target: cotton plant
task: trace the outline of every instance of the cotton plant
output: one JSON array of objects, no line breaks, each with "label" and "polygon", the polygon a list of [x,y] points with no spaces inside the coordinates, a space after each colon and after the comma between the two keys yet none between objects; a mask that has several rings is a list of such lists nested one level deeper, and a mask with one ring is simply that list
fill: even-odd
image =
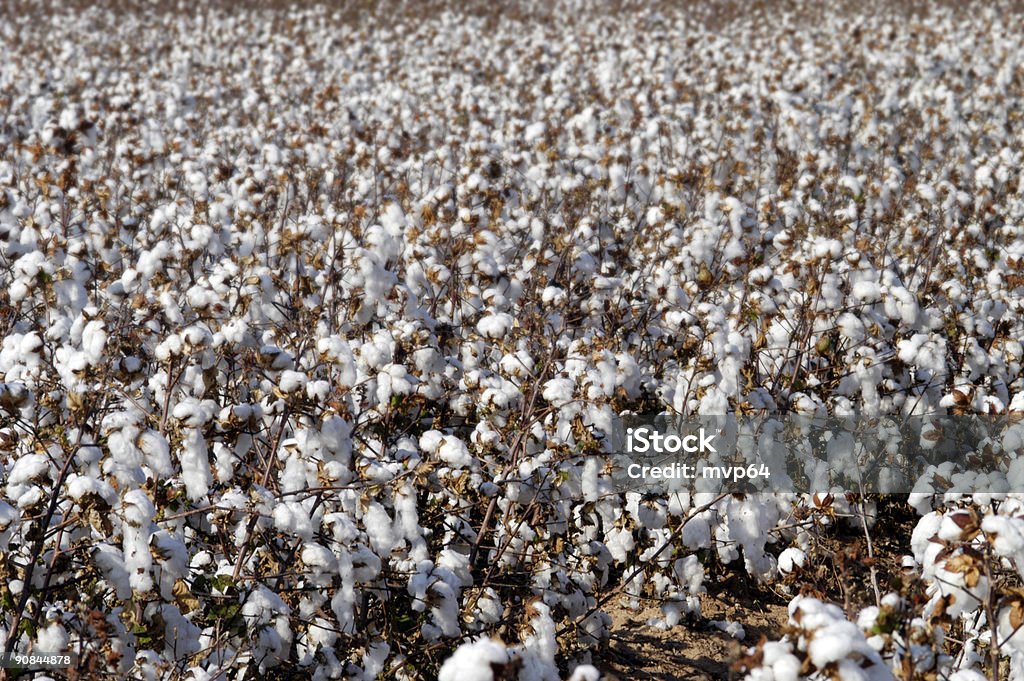
[{"label": "cotton plant", "polygon": [[[984,647],[996,638],[1015,678],[1023,678],[1017,597],[1001,580],[1019,576],[1019,465],[987,471],[937,464],[912,483],[911,506],[920,514],[904,565],[927,589],[918,613],[902,594],[849,613],[798,594],[814,568],[816,532],[875,530],[877,505],[823,488],[806,493],[721,495],[702,489],[649,495],[619,488],[600,464],[617,417],[637,413],[906,417],[939,414],[1012,415],[1024,410],[1020,118],[1021,34],[997,7],[927,8],[911,25],[898,12],[801,3],[720,22],[713,8],[628,8],[615,16],[566,1],[498,17],[439,6],[370,23],[323,7],[256,10],[34,7],[31,1],[0,9],[0,83],[6,114],[0,129],[0,544],[4,554],[0,637],[8,649],[82,649],[84,664],[141,679],[301,672],[316,678],[598,678],[594,667],[566,668],[567,655],[601,650],[612,634],[609,607],[659,600],[663,630],[699,620],[712,576],[726,569],[793,596],[788,634],[761,647],[751,677],[788,679],[814,672],[880,679],[904,665],[966,681],[992,665]],[[1010,457],[1024,441],[1013,426],[985,451]],[[940,653],[950,626],[964,627],[964,646],[953,660]],[[710,622],[743,641],[742,623]]]}]

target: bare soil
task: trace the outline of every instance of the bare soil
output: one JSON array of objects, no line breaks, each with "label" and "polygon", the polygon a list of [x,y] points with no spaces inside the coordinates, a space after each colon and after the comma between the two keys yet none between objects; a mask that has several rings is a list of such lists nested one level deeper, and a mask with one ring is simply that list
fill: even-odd
[{"label": "bare soil", "polygon": [[[754,599],[735,599],[726,594],[705,594],[702,598],[702,617],[679,625],[667,631],[648,625],[648,620],[659,617],[661,612],[656,605],[634,611],[619,605],[610,610],[613,619],[612,636],[609,646],[595,661],[595,665],[607,674],[612,674],[621,679],[669,681],[714,681],[738,677],[729,670],[732,662],[739,657],[743,648],[755,645],[762,635],[773,639],[787,619],[786,605],[774,602],[760,602]],[[745,638],[737,640],[711,624],[714,620],[737,621],[745,628]]]}]

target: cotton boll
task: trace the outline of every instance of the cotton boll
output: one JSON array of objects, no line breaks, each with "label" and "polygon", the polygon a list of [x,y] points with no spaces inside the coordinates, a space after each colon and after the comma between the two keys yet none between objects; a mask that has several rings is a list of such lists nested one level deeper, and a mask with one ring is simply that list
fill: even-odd
[{"label": "cotton boll", "polygon": [[932,543],[930,540],[937,535],[940,525],[941,527],[943,516],[939,513],[934,511],[925,515],[919,520],[912,533],[911,538],[911,547],[915,559],[919,564],[923,563],[925,551],[929,548]]},{"label": "cotton boll", "polygon": [[278,383],[281,392],[285,394],[290,394],[305,388],[308,380],[307,376],[300,372],[286,369],[282,371]]},{"label": "cotton boll", "polygon": [[555,661],[555,655],[557,651],[556,632],[555,624],[551,617],[549,606],[541,602],[535,602],[532,607],[536,615],[529,621],[532,632],[523,642],[519,659],[523,662],[519,677],[523,681],[558,681],[559,677]]},{"label": "cotton boll", "polygon": [[104,578],[114,589],[118,600],[126,600],[131,598],[132,590],[127,566],[122,552],[115,547],[101,543],[96,546],[92,553],[92,557]]},{"label": "cotton boll", "polygon": [[59,621],[54,621],[39,629],[36,637],[34,651],[37,654],[61,654],[66,651],[70,640],[67,630]]},{"label": "cotton boll", "polygon": [[375,552],[382,557],[387,557],[396,546],[396,540],[394,535],[393,520],[379,503],[371,502],[363,515],[363,521],[367,536]]},{"label": "cotton boll", "polygon": [[498,313],[485,315],[477,324],[477,329],[484,337],[492,339],[500,339],[507,335],[513,324],[513,319],[511,315],[507,313]]},{"label": "cotton boll", "polygon": [[477,640],[464,643],[458,647],[452,655],[442,665],[438,675],[438,681],[494,681],[494,676],[492,665],[502,666],[510,662],[510,653],[502,643],[489,639],[482,638]]},{"label": "cotton boll", "polygon": [[968,554],[958,553],[946,560],[937,563],[934,573],[934,577],[939,595],[946,597],[950,600],[945,610],[950,617],[956,618],[962,614],[975,611],[984,603],[989,591],[989,579],[981,573],[981,566]]},{"label": "cotton boll", "polygon": [[572,380],[567,378],[558,378],[549,380],[545,383],[542,393],[543,398],[557,407],[563,406],[572,401],[575,386]]},{"label": "cotton boll", "polygon": [[851,295],[857,302],[866,303],[871,303],[878,302],[881,298],[881,292],[877,283],[870,281],[858,281],[852,286]]},{"label": "cotton boll", "polygon": [[198,429],[194,428],[186,429],[179,454],[182,478],[188,497],[192,500],[199,500],[206,496],[213,481],[212,471],[210,465],[206,440]]},{"label": "cotton boll", "polygon": [[474,460],[465,443],[459,438],[452,436],[445,436],[436,451],[440,459],[455,468],[464,468],[473,466]]},{"label": "cotton boll", "polygon": [[745,630],[739,622],[733,621],[720,621],[716,620],[711,622],[712,626],[713,626],[729,635],[732,638],[738,640],[743,640],[746,635]]},{"label": "cotton boll", "polygon": [[273,667],[280,663],[288,654],[287,648],[291,641],[292,636],[287,617],[291,610],[279,596],[262,585],[258,585],[248,596],[242,606],[241,613],[243,620],[254,637],[253,652],[262,669]]},{"label": "cotton boll", "polygon": [[568,681],[600,681],[604,677],[597,668],[591,665],[580,665],[574,669]]},{"label": "cotton boll", "polygon": [[131,588],[136,591],[144,593],[152,590],[154,586],[151,572],[153,564],[153,559],[149,549],[149,544],[152,531],[152,521],[156,512],[154,505],[147,495],[141,490],[133,490],[124,495],[121,505],[124,560]]},{"label": "cotton boll", "polygon": [[164,599],[172,600],[174,584],[187,575],[189,560],[188,549],[180,538],[164,530],[159,530],[150,537],[150,550],[155,560],[154,572],[158,579],[161,595]]},{"label": "cotton boll", "polygon": [[18,507],[26,507],[29,499],[38,496],[33,492],[38,489],[36,485],[43,483],[49,477],[50,464],[47,457],[41,454],[25,454],[14,463],[9,472],[6,490],[9,499],[18,499]]},{"label": "cotton boll", "polygon": [[806,559],[806,554],[799,548],[791,547],[784,550],[778,557],[778,568],[781,573],[785,575],[797,572],[804,567]]},{"label": "cotton boll", "polygon": [[275,505],[272,515],[275,528],[282,532],[296,536],[308,541],[312,538],[314,529],[309,513],[302,503],[295,501],[285,501]]},{"label": "cotton boll", "polygon": [[138,438],[138,446],[143,455],[143,462],[156,479],[169,478],[173,473],[170,457],[170,447],[165,437],[156,431],[148,430],[140,434]]}]

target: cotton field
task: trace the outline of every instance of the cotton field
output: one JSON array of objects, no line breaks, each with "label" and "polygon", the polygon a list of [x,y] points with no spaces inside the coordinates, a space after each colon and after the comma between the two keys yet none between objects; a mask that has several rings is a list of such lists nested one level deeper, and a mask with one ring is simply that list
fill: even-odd
[{"label": "cotton field", "polygon": [[[134,0],[83,3],[15,0],[0,7],[0,640],[5,652],[68,662],[12,665],[7,677],[174,680],[327,679],[595,681],[604,677],[968,681],[1024,678],[1024,279],[1024,22],[1011,4],[931,5],[821,2],[666,4],[514,3],[165,5]],[[617,417],[663,413],[693,417],[792,415],[892,423],[933,416],[1002,418],[1006,428],[886,496],[833,487],[773,493],[770,488],[625,490],[605,466]],[[623,658],[623,640],[638,627],[661,641],[673,660],[660,677],[641,672],[643,651]],[[697,645],[715,638],[736,641],[698,677],[690,675]],[[743,600],[729,615],[709,610],[726,593]],[[747,618],[753,611],[781,613],[766,626]],[[927,424],[921,441],[931,448],[940,427]]]}]

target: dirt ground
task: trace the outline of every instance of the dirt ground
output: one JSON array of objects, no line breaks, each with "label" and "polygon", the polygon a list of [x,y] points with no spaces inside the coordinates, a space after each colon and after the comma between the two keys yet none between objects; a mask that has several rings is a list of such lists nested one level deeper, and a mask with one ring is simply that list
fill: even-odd
[{"label": "dirt ground", "polygon": [[[629,679],[667,681],[715,681],[734,678],[729,669],[730,665],[739,655],[742,648],[755,645],[761,636],[777,637],[780,626],[787,621],[787,610],[784,604],[732,597],[728,592],[702,596],[702,617],[696,622],[683,622],[666,632],[648,625],[647,620],[661,616],[656,605],[635,611],[619,606],[609,611],[613,619],[612,636],[609,648],[594,662],[603,672],[613,674],[623,681]],[[740,642],[710,623],[715,620],[737,621],[744,627],[745,636]]]}]

